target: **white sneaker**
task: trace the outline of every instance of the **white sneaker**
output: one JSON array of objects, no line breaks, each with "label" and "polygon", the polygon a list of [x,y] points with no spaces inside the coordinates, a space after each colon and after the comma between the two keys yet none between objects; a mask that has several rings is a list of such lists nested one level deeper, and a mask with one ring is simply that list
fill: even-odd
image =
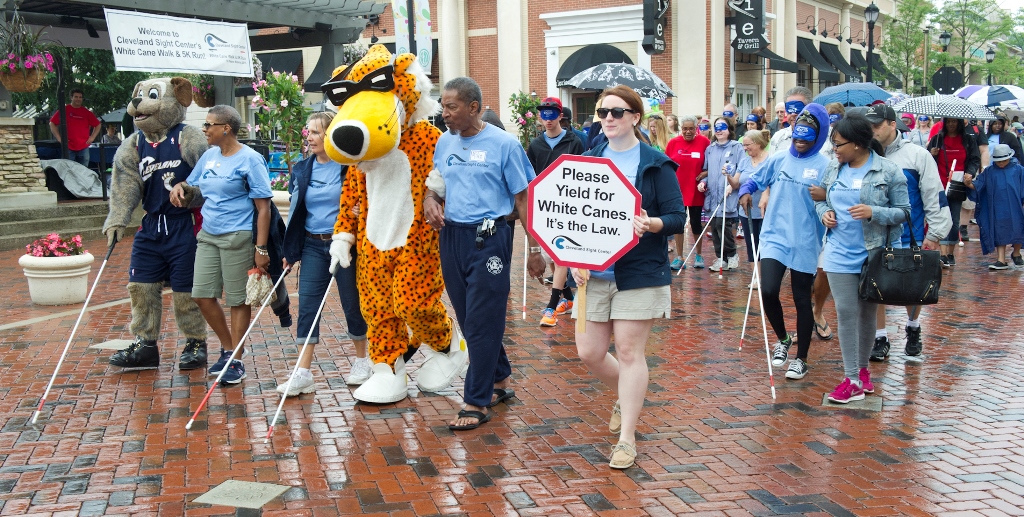
[{"label": "white sneaker", "polygon": [[738,255],[735,255],[728,259],[727,265],[728,269],[732,270],[734,269],[738,269]]},{"label": "white sneaker", "polygon": [[288,386],[287,380],[278,384],[276,391],[289,397],[304,394],[312,393],[315,389],[312,373],[308,370],[296,372],[290,387],[286,393],[285,391]]},{"label": "white sneaker", "polygon": [[464,342],[453,320],[452,322],[452,336],[448,354],[439,353],[426,344],[421,345],[420,350],[428,358],[420,367],[417,374],[417,383],[420,390],[433,393],[445,390],[450,387],[453,380],[465,370],[468,362],[468,353],[465,349]]},{"label": "white sneaker", "polygon": [[372,363],[368,357],[356,358],[353,363],[349,375],[345,380],[347,385],[360,385],[370,378],[372,371]]},{"label": "white sneaker", "polygon": [[722,270],[723,266],[727,268],[727,264],[720,259],[716,259],[714,263],[708,268],[711,271],[718,272]]}]

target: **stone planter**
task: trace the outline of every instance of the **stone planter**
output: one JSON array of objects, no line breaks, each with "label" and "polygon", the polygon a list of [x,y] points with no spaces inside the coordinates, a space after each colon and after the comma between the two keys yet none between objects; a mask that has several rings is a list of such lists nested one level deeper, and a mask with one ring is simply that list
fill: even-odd
[{"label": "stone planter", "polygon": [[37,257],[30,255],[24,255],[19,258],[19,264],[23,269],[29,285],[30,296],[33,303],[41,305],[63,305],[81,303],[86,299],[88,290],[88,278],[94,258],[90,253],[66,257]]},{"label": "stone planter", "polygon": [[284,222],[287,223],[290,210],[290,193],[287,191],[272,190],[273,195],[272,200],[277,207]]}]

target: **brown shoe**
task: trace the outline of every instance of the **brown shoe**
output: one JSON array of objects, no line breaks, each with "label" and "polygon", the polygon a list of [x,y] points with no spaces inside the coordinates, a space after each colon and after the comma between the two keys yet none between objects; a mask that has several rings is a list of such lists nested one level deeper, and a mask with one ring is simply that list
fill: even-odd
[{"label": "brown shoe", "polygon": [[637,453],[635,447],[635,445],[620,441],[611,449],[611,458],[609,464],[610,468],[621,469],[625,469],[634,465]]},{"label": "brown shoe", "polygon": [[621,430],[621,413],[618,400],[613,407],[612,414],[609,421],[609,431],[614,434],[618,434]]}]

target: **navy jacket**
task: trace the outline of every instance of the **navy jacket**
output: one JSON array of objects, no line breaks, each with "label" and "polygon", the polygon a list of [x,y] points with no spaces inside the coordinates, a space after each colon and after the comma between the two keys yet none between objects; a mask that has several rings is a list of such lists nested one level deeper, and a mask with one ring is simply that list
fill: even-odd
[{"label": "navy jacket", "polygon": [[[305,240],[305,222],[308,215],[308,211],[305,205],[305,195],[309,186],[315,155],[311,155],[293,166],[292,176],[288,186],[291,194],[289,220],[284,235],[284,256],[291,265],[300,261]],[[344,186],[348,166],[341,166],[341,181]]]},{"label": "navy jacket", "polygon": [[[667,253],[667,240],[670,235],[683,233],[685,220],[685,209],[682,201],[681,192],[675,173],[677,164],[662,153],[641,141],[640,160],[635,186],[641,195],[641,206],[649,216],[662,218],[663,227],[660,232],[646,232],[639,240],[638,244],[615,262],[614,271],[617,289],[625,290],[656,286],[670,285],[672,276]],[[608,144],[606,142],[583,154],[589,156],[601,156]]]}]

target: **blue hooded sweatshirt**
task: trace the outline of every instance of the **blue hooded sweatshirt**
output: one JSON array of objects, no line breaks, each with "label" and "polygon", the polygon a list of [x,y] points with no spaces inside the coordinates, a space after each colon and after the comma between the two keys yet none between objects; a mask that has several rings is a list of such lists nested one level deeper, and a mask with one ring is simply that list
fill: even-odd
[{"label": "blue hooded sweatshirt", "polygon": [[787,152],[776,153],[768,158],[739,190],[738,195],[751,194],[771,188],[770,200],[763,220],[758,253],[761,258],[771,258],[796,271],[813,274],[817,268],[817,259],[820,252],[825,229],[818,217],[808,188],[820,184],[830,160],[819,152],[828,137],[829,118],[825,108],[819,104],[813,103],[804,107],[804,113],[810,114],[819,124],[818,134],[813,146],[806,152],[800,154],[792,144]]}]

